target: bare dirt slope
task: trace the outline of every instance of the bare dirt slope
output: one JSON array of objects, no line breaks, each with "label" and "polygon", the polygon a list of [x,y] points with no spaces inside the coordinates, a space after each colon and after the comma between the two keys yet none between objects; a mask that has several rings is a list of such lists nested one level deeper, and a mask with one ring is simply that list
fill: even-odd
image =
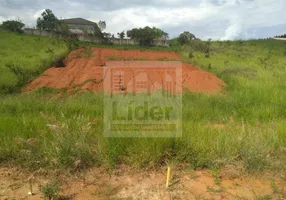
[{"label": "bare dirt slope", "polygon": [[[93,200],[102,199],[137,199],[160,200],[183,199],[274,199],[286,199],[286,181],[279,178],[270,178],[266,175],[255,175],[250,176],[243,174],[233,166],[227,166],[225,169],[218,173],[211,171],[196,171],[186,168],[178,167],[172,168],[172,172],[170,186],[167,190],[165,185],[166,173],[165,169],[154,171],[133,171],[123,166],[117,170],[108,171],[102,168],[93,168],[84,173],[80,173],[67,176],[57,173],[50,177],[34,174],[32,181],[34,196],[28,195],[29,189],[29,180],[31,174],[23,172],[15,168],[0,168],[0,199],[21,199],[34,200],[43,199],[43,194],[39,191],[39,187],[48,183],[52,180],[58,179],[61,185],[60,199]],[[44,171],[38,173],[44,174]]]},{"label": "bare dirt slope", "polygon": [[[104,49],[98,48],[84,48],[71,52],[65,61],[65,67],[59,68],[53,67],[44,72],[43,75],[32,81],[23,91],[31,91],[43,87],[47,87],[59,89],[65,88],[69,90],[81,90],[98,91],[103,89],[103,83],[106,72],[110,68],[106,65],[107,61],[116,61],[114,60],[127,61],[133,60],[140,61],[179,61],[181,60],[180,56],[173,52],[155,51],[127,50]],[[223,81],[210,73],[203,71],[196,67],[188,64],[183,64],[182,69],[182,87],[186,88],[194,92],[215,92],[220,91],[225,84]],[[158,73],[151,71],[155,69],[150,68],[144,70],[153,76],[147,79],[154,82],[158,79],[162,79]],[[131,66],[130,70],[132,70]]]}]

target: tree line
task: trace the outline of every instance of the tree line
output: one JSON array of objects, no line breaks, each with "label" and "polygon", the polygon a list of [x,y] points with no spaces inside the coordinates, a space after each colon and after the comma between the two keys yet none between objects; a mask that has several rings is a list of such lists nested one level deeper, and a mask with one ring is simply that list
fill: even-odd
[{"label": "tree line", "polygon": [[286,38],[286,34],[282,35],[278,35],[274,37],[276,38]]},{"label": "tree line", "polygon": [[[127,37],[138,41],[140,45],[147,46],[153,45],[154,41],[157,39],[167,40],[169,38],[169,34],[158,28],[147,26],[143,28],[134,28],[125,32],[126,31],[118,32],[117,35],[118,38],[123,39]],[[71,34],[68,25],[59,20],[50,9],[46,9],[36,21],[36,27],[41,30],[60,33],[68,35]],[[104,31],[107,25],[105,21],[99,21],[94,28],[94,32],[89,32],[85,29],[83,32],[88,35],[94,35],[98,37],[105,38],[103,39],[115,38],[114,34],[108,33]],[[18,20],[7,20],[2,23],[1,28],[11,31],[22,33],[25,25],[22,21]],[[193,40],[198,39],[191,33],[186,31],[179,35],[178,40],[180,44],[186,44]]]}]

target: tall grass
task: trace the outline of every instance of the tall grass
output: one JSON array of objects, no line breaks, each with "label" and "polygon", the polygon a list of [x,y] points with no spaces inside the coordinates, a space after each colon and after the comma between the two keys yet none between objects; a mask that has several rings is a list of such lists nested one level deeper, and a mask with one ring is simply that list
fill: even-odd
[{"label": "tall grass", "polygon": [[24,95],[20,98],[16,96],[1,97],[0,132],[0,161],[4,163],[12,163],[33,168],[45,167],[69,169],[75,170],[85,168],[94,165],[103,165],[109,167],[113,167],[121,163],[126,163],[137,168],[146,167],[157,167],[168,162],[187,162],[195,168],[214,167],[219,167],[229,163],[242,162],[247,170],[258,170],[269,168],[282,170],[285,165],[285,154],[286,134],[285,120],[281,114],[276,113],[275,120],[253,123],[247,119],[257,118],[257,110],[239,113],[240,107],[232,106],[229,97],[220,95],[210,96],[187,93],[183,95],[183,138],[104,138],[103,133],[103,98],[101,94],[95,94],[87,93],[72,97],[56,98],[36,92]]},{"label": "tall grass", "polygon": [[30,80],[41,74],[43,71],[49,67],[55,62],[60,59],[68,53],[68,47],[65,41],[61,39],[26,35],[13,33],[2,30],[0,30],[0,46],[1,44],[0,53],[0,94],[18,92],[21,88],[25,84]]}]

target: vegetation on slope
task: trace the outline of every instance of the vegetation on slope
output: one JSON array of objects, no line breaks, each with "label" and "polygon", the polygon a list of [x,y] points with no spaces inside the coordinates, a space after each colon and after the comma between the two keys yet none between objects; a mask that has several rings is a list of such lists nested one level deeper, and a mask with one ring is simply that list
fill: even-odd
[{"label": "vegetation on slope", "polygon": [[56,61],[63,58],[69,51],[68,47],[65,41],[60,39],[55,38],[51,38],[36,36],[31,36],[9,32],[0,29],[0,42],[1,46],[0,51],[0,94],[9,93],[19,92],[22,86],[32,79],[39,75],[46,69],[52,65]]}]

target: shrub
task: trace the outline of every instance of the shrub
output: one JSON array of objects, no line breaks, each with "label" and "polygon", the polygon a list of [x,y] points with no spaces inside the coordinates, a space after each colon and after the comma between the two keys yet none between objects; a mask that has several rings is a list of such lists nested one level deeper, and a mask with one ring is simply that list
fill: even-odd
[{"label": "shrub", "polygon": [[48,200],[54,200],[58,198],[59,188],[60,190],[58,183],[54,181],[54,182],[47,184],[46,185],[41,187],[40,190],[43,194],[45,199]]},{"label": "shrub", "polygon": [[9,31],[16,32],[20,33],[24,31],[22,29],[24,28],[25,24],[20,21],[12,20],[6,20],[8,21],[4,21],[1,26],[1,28],[2,28]]},{"label": "shrub", "polygon": [[238,76],[238,75],[242,76],[246,78],[252,78],[257,76],[257,70],[253,68],[247,67],[235,67],[227,69],[226,69],[222,71],[219,75],[220,76]]},{"label": "shrub", "polygon": [[65,61],[64,63],[65,57],[63,56],[61,57],[57,57],[55,63],[55,67],[58,68],[64,68],[66,66]]},{"label": "shrub", "polygon": [[178,40],[181,45],[186,44],[187,44],[191,41],[196,39],[195,35],[187,31],[186,31],[182,33],[181,33],[178,38]]},{"label": "shrub", "polygon": [[199,40],[193,40],[189,42],[187,46],[188,49],[192,51],[198,51],[206,53],[210,51],[210,48],[208,44],[207,43],[207,42]]},{"label": "shrub", "polygon": [[54,54],[55,50],[54,52],[54,49],[50,48],[48,48],[44,51],[49,54]]},{"label": "shrub", "polygon": [[29,72],[18,65],[12,64],[6,64],[5,66],[17,77],[17,81],[16,88],[17,88],[16,90],[20,87],[22,86],[29,80],[30,76],[30,72]]},{"label": "shrub", "polygon": [[82,51],[79,52],[77,56],[80,58],[89,58],[93,57],[93,52],[91,47],[85,46],[87,47],[84,47]]},{"label": "shrub", "polygon": [[194,56],[192,51],[190,51],[188,56],[189,58],[193,58]]},{"label": "shrub", "polygon": [[151,28],[147,26],[143,28],[135,28],[131,30],[127,31],[127,37],[129,37],[138,41],[139,41],[140,45],[143,46],[152,46],[155,39],[161,38],[165,38],[165,40],[168,36],[168,33],[167,33],[160,29],[154,27],[152,28]]}]

